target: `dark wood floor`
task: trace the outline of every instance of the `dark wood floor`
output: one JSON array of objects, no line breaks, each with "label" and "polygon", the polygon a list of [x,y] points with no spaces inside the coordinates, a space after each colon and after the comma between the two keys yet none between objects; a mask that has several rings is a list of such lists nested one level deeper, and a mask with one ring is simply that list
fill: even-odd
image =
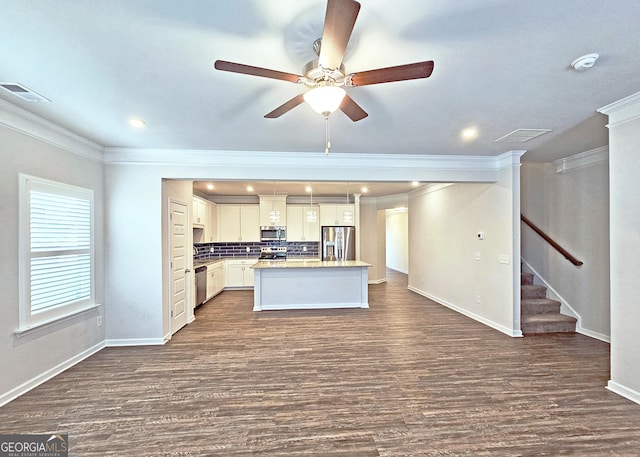
[{"label": "dark wood floor", "polygon": [[406,276],[389,271],[390,283],[370,286],[370,310],[351,310],[252,313],[252,292],[225,292],[196,311],[197,320],[176,334],[171,342],[161,347],[108,348],[0,409],[0,433],[68,433],[72,456],[480,456],[597,455],[636,456],[640,454],[640,406],[604,389],[609,377],[609,345],[577,334],[511,338],[406,290]]}]

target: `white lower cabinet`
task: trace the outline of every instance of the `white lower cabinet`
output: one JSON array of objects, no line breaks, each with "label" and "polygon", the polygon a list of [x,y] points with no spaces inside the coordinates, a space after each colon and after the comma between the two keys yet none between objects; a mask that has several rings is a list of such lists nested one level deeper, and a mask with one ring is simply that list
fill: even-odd
[{"label": "white lower cabinet", "polygon": [[253,287],[254,283],[254,270],[250,267],[258,261],[255,259],[226,259],[227,268],[226,287],[232,288],[247,287]]},{"label": "white lower cabinet", "polygon": [[207,266],[207,281],[206,300],[208,300],[222,291],[225,286],[225,261],[221,261]]}]

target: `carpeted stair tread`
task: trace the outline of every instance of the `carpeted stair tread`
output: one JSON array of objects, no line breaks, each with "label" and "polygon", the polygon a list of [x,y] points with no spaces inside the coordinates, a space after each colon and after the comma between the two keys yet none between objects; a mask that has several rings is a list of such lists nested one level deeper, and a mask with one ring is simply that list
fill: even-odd
[{"label": "carpeted stair tread", "polygon": [[534,315],[548,313],[560,313],[561,304],[559,301],[551,299],[545,298],[535,298],[533,299],[525,299],[521,300],[521,316]]}]

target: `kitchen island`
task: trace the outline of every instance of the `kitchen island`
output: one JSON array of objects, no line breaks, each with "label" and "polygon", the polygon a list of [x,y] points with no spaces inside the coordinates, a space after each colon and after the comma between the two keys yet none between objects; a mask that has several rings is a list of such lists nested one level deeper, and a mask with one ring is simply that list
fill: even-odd
[{"label": "kitchen island", "polygon": [[371,265],[360,261],[287,260],[285,261],[261,261],[253,265],[254,273],[254,304],[253,311],[346,308],[368,308],[368,269]]}]

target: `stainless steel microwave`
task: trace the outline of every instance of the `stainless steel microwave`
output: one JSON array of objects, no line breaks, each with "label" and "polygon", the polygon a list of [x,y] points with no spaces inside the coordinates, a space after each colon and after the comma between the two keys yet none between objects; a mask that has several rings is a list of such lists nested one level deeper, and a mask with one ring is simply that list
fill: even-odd
[{"label": "stainless steel microwave", "polygon": [[261,241],[286,241],[286,227],[282,226],[260,226]]}]

